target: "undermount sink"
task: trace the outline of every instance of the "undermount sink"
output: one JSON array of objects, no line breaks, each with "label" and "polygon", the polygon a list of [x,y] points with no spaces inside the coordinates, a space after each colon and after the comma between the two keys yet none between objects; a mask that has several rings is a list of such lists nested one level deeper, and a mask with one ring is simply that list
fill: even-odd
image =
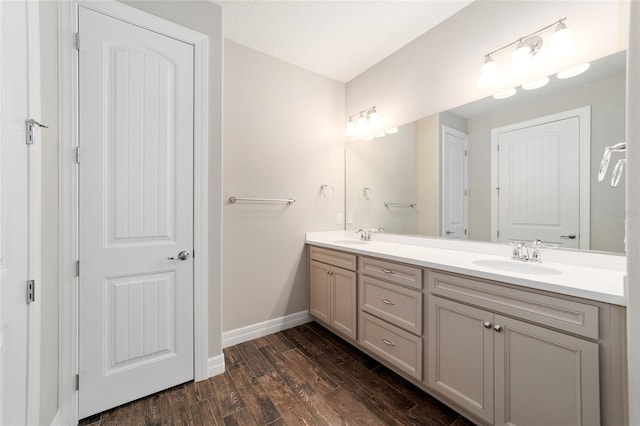
[{"label": "undermount sink", "polygon": [[352,239],[346,239],[344,240],[339,240],[333,241],[334,243],[341,244],[360,245],[368,244],[370,242],[368,241]]},{"label": "undermount sink", "polygon": [[537,263],[532,263],[515,260],[479,259],[471,262],[479,266],[503,271],[523,274],[542,275],[558,275],[563,273],[560,270]]}]

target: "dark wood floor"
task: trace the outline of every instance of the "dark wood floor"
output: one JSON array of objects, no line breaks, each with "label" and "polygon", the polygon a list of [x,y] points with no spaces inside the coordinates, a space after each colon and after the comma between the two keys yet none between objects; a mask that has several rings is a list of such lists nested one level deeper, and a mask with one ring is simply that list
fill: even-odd
[{"label": "dark wood floor", "polygon": [[80,425],[291,425],[401,425],[468,426],[472,423],[314,322],[224,349],[226,373],[201,382],[185,384],[83,420]]}]

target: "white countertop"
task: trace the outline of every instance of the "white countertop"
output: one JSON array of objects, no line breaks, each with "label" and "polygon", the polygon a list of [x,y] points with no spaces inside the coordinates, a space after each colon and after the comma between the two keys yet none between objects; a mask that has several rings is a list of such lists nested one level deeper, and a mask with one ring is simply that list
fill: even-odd
[{"label": "white countertop", "polygon": [[[499,261],[509,261],[512,248],[497,244],[467,242],[384,234],[374,234],[371,241],[361,243],[353,231],[329,231],[327,232],[307,232],[305,240],[308,244],[391,260],[429,268],[463,274],[587,299],[626,306],[626,299],[624,285],[624,257],[608,254],[577,252],[552,253],[558,250],[541,249],[542,266],[562,273],[556,274],[519,273],[481,266],[473,262],[478,260]],[[535,270],[536,264],[530,264],[530,269]],[[520,262],[513,260],[515,266]]]}]

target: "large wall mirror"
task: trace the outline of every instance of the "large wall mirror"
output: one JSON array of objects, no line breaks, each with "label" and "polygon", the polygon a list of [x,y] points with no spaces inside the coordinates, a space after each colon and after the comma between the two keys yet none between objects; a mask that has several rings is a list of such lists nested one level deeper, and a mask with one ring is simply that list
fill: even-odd
[{"label": "large wall mirror", "polygon": [[625,179],[623,175],[616,187],[611,185],[611,169],[625,153],[613,152],[608,173],[602,182],[597,179],[603,153],[606,147],[625,140],[625,83],[626,51],[593,61],[587,71],[573,78],[561,79],[551,75],[549,84],[536,90],[521,90],[508,99],[486,98],[403,125],[393,134],[371,140],[346,141],[346,229],[381,227],[391,233],[500,242],[516,239],[539,239],[561,247],[624,253]]}]

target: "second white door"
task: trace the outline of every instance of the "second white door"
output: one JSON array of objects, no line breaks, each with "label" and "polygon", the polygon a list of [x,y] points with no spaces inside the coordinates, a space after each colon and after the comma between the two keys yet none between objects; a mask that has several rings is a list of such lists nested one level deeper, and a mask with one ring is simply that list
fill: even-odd
[{"label": "second white door", "polygon": [[193,379],[193,97],[193,46],[80,6],[79,11],[79,31],[81,42],[79,54],[79,260],[79,418],[84,417]]},{"label": "second white door", "polygon": [[442,236],[451,239],[467,239],[467,216],[468,212],[467,191],[467,145],[468,135],[446,126],[442,126],[442,198]]}]

